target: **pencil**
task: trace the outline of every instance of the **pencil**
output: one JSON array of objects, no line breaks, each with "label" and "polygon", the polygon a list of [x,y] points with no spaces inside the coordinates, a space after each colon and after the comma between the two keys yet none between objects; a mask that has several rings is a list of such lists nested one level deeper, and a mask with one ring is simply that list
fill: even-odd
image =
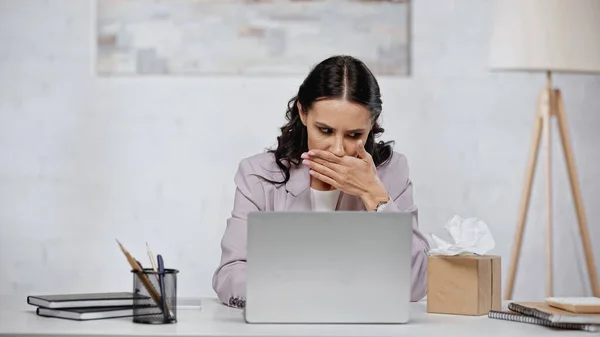
[{"label": "pencil", "polygon": [[146,241],[147,252],[152,266],[155,273],[156,272],[157,274],[158,270],[157,265],[153,255],[147,242]]},{"label": "pencil", "polygon": [[162,307],[161,297],[155,289],[150,281],[137,262],[124,247],[118,240],[116,240],[119,245],[129,264],[131,265],[132,269],[138,272],[138,275],[142,283],[158,306]]}]

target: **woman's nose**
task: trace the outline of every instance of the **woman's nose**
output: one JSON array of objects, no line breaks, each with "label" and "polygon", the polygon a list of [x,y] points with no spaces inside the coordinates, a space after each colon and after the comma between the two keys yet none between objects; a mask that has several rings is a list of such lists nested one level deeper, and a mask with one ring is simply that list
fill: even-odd
[{"label": "woman's nose", "polygon": [[345,155],[345,151],[343,143],[343,139],[341,139],[335,138],[334,143],[331,148],[331,152],[337,156],[341,157]]}]

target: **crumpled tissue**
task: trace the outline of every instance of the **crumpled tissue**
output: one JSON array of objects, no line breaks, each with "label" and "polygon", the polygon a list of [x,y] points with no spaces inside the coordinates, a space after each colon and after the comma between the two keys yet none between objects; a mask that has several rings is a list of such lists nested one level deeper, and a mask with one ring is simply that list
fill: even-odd
[{"label": "crumpled tissue", "polygon": [[467,218],[463,218],[460,216],[456,215],[446,223],[445,228],[451,237],[454,243],[447,242],[431,233],[432,240],[437,246],[437,248],[431,248],[428,255],[484,255],[495,247],[495,241],[487,225],[481,220],[475,217]]}]

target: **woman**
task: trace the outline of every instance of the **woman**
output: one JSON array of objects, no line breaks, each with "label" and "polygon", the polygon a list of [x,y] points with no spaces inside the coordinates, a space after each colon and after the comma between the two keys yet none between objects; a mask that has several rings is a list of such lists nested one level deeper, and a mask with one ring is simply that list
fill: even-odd
[{"label": "woman", "polygon": [[[382,110],[379,86],[374,76],[362,62],[349,56],[336,56],[324,60],[311,71],[300,87],[297,96],[289,101],[286,117],[288,121],[281,129],[277,148],[242,160],[234,179],[236,186],[234,206],[221,242],[222,252],[221,262],[213,277],[213,287],[222,302],[235,307],[244,307],[245,299],[247,213],[257,211],[309,211],[358,210],[389,212],[414,211],[416,216],[417,207],[413,204],[413,193],[406,156],[393,151],[389,143],[374,141],[383,131],[377,122]],[[427,241],[419,231],[415,220],[413,235],[411,301],[421,300],[426,295]]]}]

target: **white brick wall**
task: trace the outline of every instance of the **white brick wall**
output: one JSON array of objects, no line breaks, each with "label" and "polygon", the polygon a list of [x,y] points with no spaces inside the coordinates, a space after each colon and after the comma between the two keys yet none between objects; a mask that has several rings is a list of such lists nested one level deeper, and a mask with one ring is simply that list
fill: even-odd
[{"label": "white brick wall", "polygon": [[[69,0],[35,1],[1,0],[0,5],[0,257],[0,294],[118,290],[131,286],[129,268],[113,239],[119,238],[140,261],[147,261],[144,244],[148,240],[155,252],[164,254],[168,266],[180,268],[180,292],[185,295],[214,296],[209,282],[220,255],[219,241],[232,203],[234,174],[238,160],[273,144],[288,100],[303,78],[95,78],[93,71],[93,2]],[[413,75],[408,78],[380,78],[384,99],[386,138],[397,140],[397,149],[409,155],[423,230],[445,237],[442,225],[455,214],[480,217],[489,224],[498,242],[494,253],[502,255],[505,280],[523,178],[537,93],[545,83],[543,74],[491,73],[486,66],[488,36],[493,2],[477,0],[416,0],[414,8]],[[600,153],[598,146],[600,123],[600,77],[556,75],[555,82],[563,90],[597,265],[600,269],[600,218],[599,197]],[[554,145],[555,272],[556,295],[590,295],[565,168],[557,141]],[[545,270],[543,169],[536,177],[530,220],[525,234],[520,272],[515,291],[515,298],[543,298]]]}]

